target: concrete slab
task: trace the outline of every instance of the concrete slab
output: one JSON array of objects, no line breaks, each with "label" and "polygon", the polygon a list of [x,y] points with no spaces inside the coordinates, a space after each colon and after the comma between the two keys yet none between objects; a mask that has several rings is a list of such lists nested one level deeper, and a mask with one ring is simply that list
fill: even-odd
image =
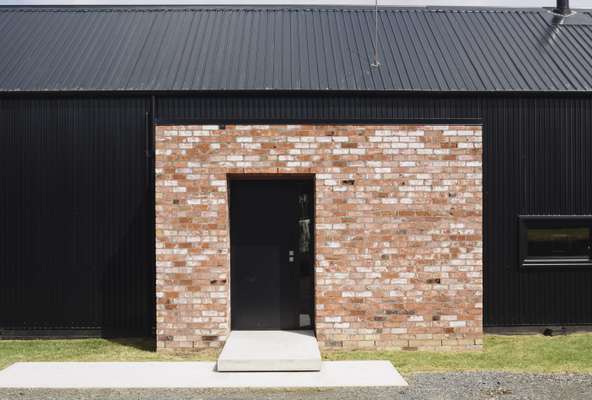
[{"label": "concrete slab", "polygon": [[343,387],[407,386],[406,382],[388,361],[338,361],[322,363],[321,372],[217,372],[213,362],[53,362],[16,363],[0,372],[0,388],[42,388],[46,389],[121,388],[306,388]]},{"label": "concrete slab", "polygon": [[318,344],[312,331],[232,331],[227,339],[224,347],[218,359],[217,368],[219,372],[238,371],[319,371],[321,367],[321,357]]}]

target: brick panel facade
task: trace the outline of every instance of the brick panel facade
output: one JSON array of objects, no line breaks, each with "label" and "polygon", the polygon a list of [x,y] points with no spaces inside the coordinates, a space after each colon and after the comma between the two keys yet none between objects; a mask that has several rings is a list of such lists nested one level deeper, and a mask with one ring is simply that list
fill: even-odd
[{"label": "brick panel facade", "polygon": [[157,345],[159,350],[186,350],[221,346],[230,328],[230,272],[227,174],[314,174],[316,203],[316,321],[317,337],[322,348],[480,349],[482,344],[482,136],[480,126],[391,125],[263,125],[241,126],[161,126],[156,128],[156,177]]}]

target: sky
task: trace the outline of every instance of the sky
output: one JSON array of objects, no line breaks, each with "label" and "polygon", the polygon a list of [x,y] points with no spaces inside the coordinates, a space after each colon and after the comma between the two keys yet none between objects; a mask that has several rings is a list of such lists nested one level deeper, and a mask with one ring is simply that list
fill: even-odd
[{"label": "sky", "polygon": [[[363,5],[374,5],[374,0],[292,0],[288,1],[276,0],[208,0],[204,1],[188,0],[0,0],[0,5],[16,4],[20,5],[35,4],[116,4],[124,5],[127,4],[293,4],[318,4]],[[441,6],[445,5],[454,6],[494,6],[517,7],[550,7],[555,5],[556,0],[378,0],[379,5],[426,6],[425,5]],[[571,0],[570,4],[572,8],[592,8],[592,0]]]}]

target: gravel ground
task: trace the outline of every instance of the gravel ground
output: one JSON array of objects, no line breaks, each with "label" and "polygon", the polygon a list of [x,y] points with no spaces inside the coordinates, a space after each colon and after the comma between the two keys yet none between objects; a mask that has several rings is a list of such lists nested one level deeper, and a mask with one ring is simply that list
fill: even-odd
[{"label": "gravel ground", "polygon": [[516,399],[557,400],[592,400],[592,375],[561,374],[557,375],[500,373],[490,372],[465,372],[463,373],[428,373],[405,376],[410,386],[406,388],[351,388],[315,390],[311,389],[267,390],[150,390],[14,390],[0,389],[0,399],[23,400],[70,400],[74,399],[129,400],[149,399],[154,400],[201,400],[218,399],[222,400],[239,399],[260,400],[267,399],[274,400],[319,399],[334,400],[375,400],[396,399],[407,400],[416,399],[439,400],[447,399],[460,400],[497,399],[512,400]]}]

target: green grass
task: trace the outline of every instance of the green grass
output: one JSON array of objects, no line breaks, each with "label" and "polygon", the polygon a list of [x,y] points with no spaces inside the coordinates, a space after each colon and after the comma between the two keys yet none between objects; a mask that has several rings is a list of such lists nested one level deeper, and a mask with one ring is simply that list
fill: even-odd
[{"label": "green grass", "polygon": [[218,352],[211,350],[206,350],[195,353],[179,354],[155,353],[154,348],[154,341],[143,339],[108,340],[104,339],[73,339],[69,340],[0,340],[0,370],[15,362],[28,361],[194,361],[215,360]]},{"label": "green grass", "polygon": [[379,359],[391,361],[401,373],[426,372],[465,371],[499,371],[553,373],[592,373],[592,334],[573,334],[564,336],[548,337],[540,335],[503,336],[497,335],[485,335],[484,350],[480,352],[450,352],[364,351],[330,352],[323,355],[326,360],[339,360],[352,359],[359,360]]},{"label": "green grass", "polygon": [[[480,370],[551,373],[565,373],[569,372],[592,373],[592,334],[574,334],[566,336],[548,337],[538,335],[518,336],[506,336],[486,335],[483,352],[447,352],[395,351],[361,351],[325,352],[324,356],[325,360],[353,360],[376,359],[389,360],[403,373],[438,371],[476,371]],[[199,360],[215,360],[218,353],[212,350],[196,353],[176,355],[154,353],[152,342],[140,339],[128,340],[80,339],[82,340],[8,340],[0,341],[0,369],[19,361],[157,361],[174,360],[178,361]]]}]

